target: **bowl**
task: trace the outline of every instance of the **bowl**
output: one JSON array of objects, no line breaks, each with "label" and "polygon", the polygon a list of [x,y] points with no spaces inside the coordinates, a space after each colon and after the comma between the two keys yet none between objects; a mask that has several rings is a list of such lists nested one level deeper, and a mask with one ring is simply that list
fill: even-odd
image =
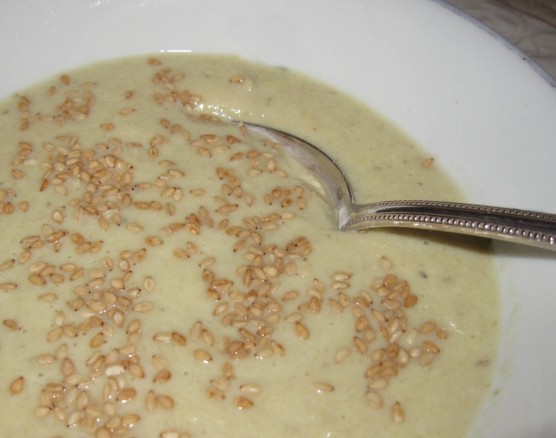
[{"label": "bowl", "polygon": [[[47,76],[97,60],[142,53],[171,52],[233,53],[254,61],[296,69],[356,97],[391,121],[437,160],[473,202],[552,212],[556,212],[556,173],[553,168],[556,157],[556,84],[523,54],[444,4],[429,0],[356,1],[236,0],[185,1],[175,0],[75,0],[4,0],[0,6],[2,66],[0,73],[0,97],[4,97]],[[554,254],[504,243],[494,243],[494,258],[499,274],[502,294],[501,347],[491,396],[487,399],[469,435],[491,437],[545,437],[556,431],[556,352],[552,347],[551,327],[556,307],[556,284],[553,280]]]}]

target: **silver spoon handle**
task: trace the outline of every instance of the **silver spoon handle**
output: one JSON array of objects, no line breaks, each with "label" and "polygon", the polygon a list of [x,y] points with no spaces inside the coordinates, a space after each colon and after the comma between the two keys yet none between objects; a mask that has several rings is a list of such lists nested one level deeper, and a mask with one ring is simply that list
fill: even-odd
[{"label": "silver spoon handle", "polygon": [[556,251],[556,215],[532,211],[470,204],[435,201],[405,200],[401,201],[389,201],[355,205],[351,214],[347,221],[343,224],[342,229],[359,230],[378,227],[393,227],[418,228],[459,233],[515,242]]}]

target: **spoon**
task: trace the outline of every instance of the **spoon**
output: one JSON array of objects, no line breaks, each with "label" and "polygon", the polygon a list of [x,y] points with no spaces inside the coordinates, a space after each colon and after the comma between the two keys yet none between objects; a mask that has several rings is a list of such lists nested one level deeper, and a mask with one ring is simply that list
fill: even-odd
[{"label": "spoon", "polygon": [[317,147],[291,134],[264,126],[240,121],[240,125],[249,131],[277,143],[281,148],[314,174],[328,191],[330,196],[338,210],[338,226],[340,230],[361,230],[382,227],[392,227],[415,228],[456,233],[507,241],[556,251],[556,215],[539,212],[508,208],[450,202],[425,200],[398,200],[361,204],[355,202],[349,182],[339,166],[324,152]]}]

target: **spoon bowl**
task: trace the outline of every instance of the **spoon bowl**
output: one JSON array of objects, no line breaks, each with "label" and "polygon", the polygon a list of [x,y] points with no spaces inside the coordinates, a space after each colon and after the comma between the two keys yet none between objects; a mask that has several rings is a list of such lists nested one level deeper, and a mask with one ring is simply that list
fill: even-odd
[{"label": "spoon bowl", "polygon": [[248,131],[272,141],[312,173],[328,194],[329,199],[338,212],[338,226],[340,230],[361,230],[382,227],[420,228],[430,230],[464,234],[512,242],[556,251],[556,215],[547,213],[519,209],[462,203],[428,200],[396,200],[362,204],[356,204],[348,178],[332,158],[317,147],[294,135],[272,128],[242,121],[241,125]]}]

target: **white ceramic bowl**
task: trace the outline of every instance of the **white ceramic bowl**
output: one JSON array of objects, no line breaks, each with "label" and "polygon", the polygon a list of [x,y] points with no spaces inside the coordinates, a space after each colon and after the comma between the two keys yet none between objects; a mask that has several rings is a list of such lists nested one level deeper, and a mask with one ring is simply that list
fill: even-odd
[{"label": "white ceramic bowl", "polygon": [[[556,89],[523,55],[445,6],[431,0],[279,0],[1,0],[0,11],[1,40],[0,96],[5,96],[48,75],[95,60],[145,52],[180,51],[232,53],[261,62],[295,68],[356,96],[390,119],[432,155],[453,176],[471,201],[556,212]],[[471,435],[493,437],[553,437],[556,430],[556,351],[553,347],[552,329],[556,308],[555,255],[499,243],[495,260],[500,268],[504,308],[502,347],[495,386],[499,395],[487,401]]]}]

